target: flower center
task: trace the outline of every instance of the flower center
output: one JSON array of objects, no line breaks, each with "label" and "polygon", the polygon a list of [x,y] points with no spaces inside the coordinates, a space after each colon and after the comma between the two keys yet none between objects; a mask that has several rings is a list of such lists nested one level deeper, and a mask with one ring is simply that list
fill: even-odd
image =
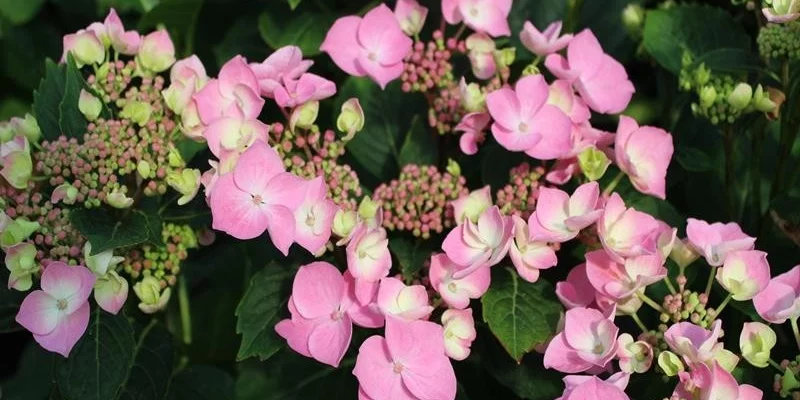
[{"label": "flower center", "polygon": [[261,195],[252,195],[252,202],[257,205],[259,205],[263,203],[263,199],[262,199]]},{"label": "flower center", "polygon": [[524,133],[528,131],[529,128],[527,124],[523,122],[519,124],[518,129],[519,131]]},{"label": "flower center", "polygon": [[332,313],[331,314],[330,316],[333,321],[338,321],[343,317],[344,313],[340,310],[337,310]]},{"label": "flower center", "polygon": [[601,354],[604,352],[604,348],[602,344],[597,344],[593,349],[593,353],[597,354]]},{"label": "flower center", "polygon": [[57,303],[57,307],[59,310],[63,310],[66,309],[67,305],[68,305],[67,300],[63,299],[59,299]]},{"label": "flower center", "polygon": [[469,12],[472,17],[478,17],[479,13],[479,10],[477,8],[473,7],[472,7]]},{"label": "flower center", "polygon": [[454,292],[458,291],[457,290],[457,286],[454,282],[450,282],[447,287],[449,291]]},{"label": "flower center", "polygon": [[394,362],[393,365],[393,371],[398,374],[403,372],[404,368],[403,364],[402,364],[398,362]]},{"label": "flower center", "polygon": [[368,55],[368,59],[374,62],[375,61],[377,61],[377,56],[374,52],[370,52]]},{"label": "flower center", "polygon": [[305,222],[306,225],[310,227],[312,227],[315,225],[315,221],[316,219],[313,213],[314,212],[309,212],[306,217]]}]

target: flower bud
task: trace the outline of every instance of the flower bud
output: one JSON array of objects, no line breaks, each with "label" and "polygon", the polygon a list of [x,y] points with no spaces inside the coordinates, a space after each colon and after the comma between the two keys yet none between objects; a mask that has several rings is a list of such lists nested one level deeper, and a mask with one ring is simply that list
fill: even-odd
[{"label": "flower bud", "polygon": [[66,204],[70,205],[74,204],[77,198],[78,193],[78,189],[68,183],[65,183],[58,186],[54,189],[50,199],[53,204],[56,204],[60,201]]},{"label": "flower bud", "polygon": [[727,101],[734,110],[735,111],[740,111],[745,109],[750,103],[752,99],[753,93],[753,89],[749,84],[742,82],[737,85],[734,89],[728,96]]},{"label": "flower bud", "polygon": [[591,181],[595,181],[599,179],[604,175],[611,163],[611,162],[604,152],[601,151],[594,147],[590,147],[582,151],[578,156],[578,163],[585,176]]},{"label": "flower bud", "polygon": [[701,256],[698,253],[694,251],[692,247],[686,243],[686,239],[682,240],[675,240],[671,251],[668,257],[673,260],[679,267],[684,268],[691,264]]},{"label": "flower bud", "polygon": [[429,10],[426,7],[422,6],[415,0],[398,0],[395,9],[395,15],[403,32],[409,36],[415,36],[422,30]]},{"label": "flower bud", "polygon": [[174,45],[167,31],[162,29],[144,36],[141,41],[139,51],[136,57],[137,61],[144,69],[157,73],[167,70],[176,61]]},{"label": "flower bud", "polygon": [[516,49],[517,48],[511,47],[505,48],[494,51],[494,58],[498,68],[504,68],[509,67],[515,61]]},{"label": "flower bud", "polygon": [[168,155],[168,162],[171,167],[175,168],[179,168],[185,166],[185,162],[182,157],[179,150],[175,146],[171,144]]},{"label": "flower bud", "polygon": [[[28,113],[23,118],[15,117],[10,120],[10,126],[15,133],[24,135],[30,143],[37,143],[41,137],[41,130],[35,117]],[[3,141],[0,137],[0,142],[4,142]]]},{"label": "flower bud", "polygon": [[152,276],[145,276],[142,280],[134,285],[133,289],[140,301],[138,306],[143,313],[150,314],[157,312],[165,308],[166,304],[170,297],[171,289],[168,287],[161,291],[160,281]]},{"label": "flower bud", "polygon": [[476,83],[467,84],[464,78],[462,78],[459,85],[461,97],[461,103],[467,113],[485,111],[485,94],[481,91],[481,87]]},{"label": "flower bud", "polygon": [[76,64],[79,68],[85,65],[90,65],[99,64],[103,62],[105,58],[105,48],[101,42],[92,31],[85,30],[81,30],[76,33],[65,35],[63,39],[63,46],[64,52],[62,56],[62,62],[66,60],[67,53],[71,53],[74,59]]},{"label": "flower bud", "polygon": [[703,108],[707,108],[711,107],[714,103],[717,97],[717,93],[715,87],[708,85],[710,86],[705,86],[701,89],[700,94],[700,106]]},{"label": "flower bud", "polygon": [[446,166],[446,171],[455,177],[459,177],[461,174],[461,170],[460,166],[456,161],[452,159],[448,159],[447,168]]},{"label": "flower bud", "polygon": [[342,238],[348,238],[357,224],[358,222],[358,216],[357,212],[340,209],[335,213],[332,225],[332,232],[336,235]]},{"label": "flower bud", "polygon": [[340,114],[337,119],[337,128],[340,132],[347,133],[343,140],[348,141],[352,139],[356,133],[361,131],[364,127],[365,123],[365,118],[363,110],[357,98],[350,98],[342,105]]},{"label": "flower bud", "polygon": [[489,185],[482,188],[471,192],[466,196],[464,196],[452,202],[455,220],[458,225],[464,223],[465,217],[475,223],[476,223],[481,214],[487,209],[492,206],[492,201]]},{"label": "flower bud", "polygon": [[85,117],[88,121],[92,121],[96,120],[99,116],[102,110],[102,105],[101,101],[90,93],[83,89],[82,89],[80,93],[78,107],[80,111]]},{"label": "flower bud", "polygon": [[142,160],[137,163],[137,169],[136,167],[137,172],[140,176],[143,179],[147,179],[151,177],[152,170],[150,164],[150,163],[145,160]]},{"label": "flower bud", "polygon": [[781,390],[780,392],[782,397],[787,397],[788,394],[796,389],[800,388],[800,381],[798,381],[792,369],[787,367],[781,379]]},{"label": "flower bud", "polygon": [[186,168],[180,171],[171,171],[167,176],[166,180],[167,184],[182,195],[176,203],[181,206],[186,204],[194,198],[198,192],[200,185],[201,172],[197,169],[192,169]]},{"label": "flower bud", "polygon": [[738,363],[739,357],[734,353],[726,349],[722,345],[717,345],[712,352],[713,360],[717,362],[722,368],[729,372],[733,371]]},{"label": "flower bud", "polygon": [[755,250],[748,251],[737,251],[728,254],[725,258],[723,267],[717,270],[716,278],[719,283],[731,294],[733,299],[739,301],[745,301],[753,298],[766,287],[770,279],[770,269],[767,259],[767,253]]},{"label": "flower bud", "polygon": [[679,373],[684,371],[684,366],[682,362],[678,356],[674,353],[670,351],[662,351],[658,357],[658,364],[660,368],[664,371],[665,375],[670,376],[675,376]]},{"label": "flower bud", "polygon": [[116,187],[111,193],[106,196],[106,203],[114,207],[119,209],[123,209],[128,208],[133,205],[134,199],[126,196],[126,194]]},{"label": "flower bud", "polygon": [[786,96],[783,92],[776,88],[768,87],[767,92],[771,101],[775,104],[775,108],[771,111],[767,113],[767,117],[773,121],[779,117],[781,105],[785,102]]},{"label": "flower bud", "polygon": [[494,55],[495,49],[495,43],[493,39],[487,35],[482,33],[475,33],[466,38],[466,46],[468,50],[468,57],[470,60],[473,74],[480,79],[489,79],[496,73],[497,67]]},{"label": "flower bud", "polygon": [[123,278],[114,270],[110,270],[107,274],[97,279],[94,286],[94,297],[98,305],[105,311],[116,315],[124,304],[127,298],[129,290],[128,282]]},{"label": "flower bud", "polygon": [[775,332],[768,326],[759,322],[749,322],[744,323],[740,338],[739,344],[742,356],[752,365],[763,369],[769,365],[770,355],[771,349],[776,345],[777,339]]},{"label": "flower bud", "polygon": [[297,126],[303,129],[308,129],[313,126],[318,116],[319,110],[319,101],[309,101],[294,109],[290,118],[289,123],[290,130],[294,131]]},{"label": "flower bud", "polygon": [[190,78],[188,83],[178,82],[172,82],[168,88],[162,91],[162,95],[167,106],[170,109],[176,114],[181,115],[184,110],[192,100],[192,96],[195,92],[194,87],[194,78]]},{"label": "flower bud", "polygon": [[617,356],[619,360],[620,369],[624,372],[629,374],[636,373],[643,373],[650,369],[653,358],[653,353],[651,345],[644,341],[635,341],[630,334],[624,333],[617,338],[618,345]]},{"label": "flower bud", "polygon": [[11,186],[17,189],[22,189],[26,188],[33,170],[33,164],[29,150],[26,145],[25,149],[13,151],[0,159],[2,163],[0,174]]},{"label": "flower bud", "polygon": [[770,113],[774,111],[777,106],[776,103],[771,100],[768,92],[764,91],[763,87],[759,84],[756,88],[753,97],[753,105],[755,109],[761,112]]},{"label": "flower bud", "polygon": [[622,10],[622,19],[623,25],[631,37],[637,39],[642,36],[645,16],[645,10],[640,4],[634,3],[630,3]]},{"label": "flower bud", "polygon": [[379,204],[371,199],[369,196],[365,196],[359,205],[358,209],[358,213],[362,220],[369,220],[375,218],[379,208]]},{"label": "flower bud", "polygon": [[471,309],[468,308],[463,310],[449,309],[444,312],[441,318],[444,334],[445,352],[450,359],[459,360],[464,360],[469,356],[471,344],[476,339],[476,333],[473,315]]},{"label": "flower bud", "polygon": [[96,254],[92,254],[92,247],[91,243],[87,241],[83,248],[83,254],[85,262],[85,266],[98,277],[103,277],[118,264],[124,261],[124,257],[116,256],[113,255],[113,250],[111,249]]},{"label": "flower bud", "polygon": [[137,101],[130,101],[125,104],[124,109],[120,112],[120,116],[124,118],[129,119],[141,126],[145,126],[150,119],[152,111],[152,106],[148,103]]},{"label": "flower bud", "polygon": [[20,243],[6,249],[5,264],[10,272],[8,283],[8,288],[12,288],[19,291],[26,291],[30,289],[32,285],[31,275],[39,271],[39,266],[36,260],[37,249],[32,243],[27,242]]},{"label": "flower bud", "polygon": [[526,76],[537,75],[541,74],[541,72],[537,64],[536,63],[533,63],[526,65],[522,72],[522,77]]},{"label": "flower bud", "polygon": [[0,234],[0,247],[5,248],[16,245],[26,239],[40,228],[40,224],[37,222],[32,222],[24,218],[16,218],[18,219],[6,221],[5,226]]},{"label": "flower bud", "polygon": [[694,72],[695,84],[700,87],[705,86],[710,81],[711,77],[711,70],[707,68],[705,64],[701,63]]}]

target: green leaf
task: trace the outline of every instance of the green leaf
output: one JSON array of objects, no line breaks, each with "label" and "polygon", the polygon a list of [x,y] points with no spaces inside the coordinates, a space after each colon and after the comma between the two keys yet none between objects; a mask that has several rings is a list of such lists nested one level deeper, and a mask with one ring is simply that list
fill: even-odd
[{"label": "green leaf", "polygon": [[357,97],[365,112],[365,127],[347,145],[348,157],[353,159],[362,182],[377,183],[393,178],[399,173],[400,163],[400,146],[404,139],[404,134],[410,130],[415,115],[425,115],[424,103],[418,102],[418,98],[401,91],[399,82],[393,82],[384,90],[367,78],[349,77],[340,88],[333,110],[338,110],[347,99]]},{"label": "green leaf", "polygon": [[59,122],[60,118],[59,106],[63,98],[65,87],[65,66],[56,64],[49,58],[46,62],[46,73],[39,86],[39,89],[33,94],[34,102],[32,108],[42,133],[43,138],[47,140],[53,140],[57,138],[61,135],[61,131]]},{"label": "green leaf", "polygon": [[232,377],[226,372],[212,366],[200,365],[193,365],[182,371],[173,378],[168,398],[172,400],[206,400],[233,399],[235,395],[234,382]]},{"label": "green leaf", "polygon": [[34,18],[41,8],[45,0],[0,0],[0,16],[10,21],[14,25],[19,25],[27,23]]},{"label": "green leaf", "polygon": [[580,13],[580,29],[586,28],[591,29],[601,44],[605,52],[611,55],[624,64],[634,53],[637,43],[633,41],[627,30],[623,28],[622,15],[625,7],[633,3],[643,3],[643,0],[607,0],[602,2],[592,1],[584,1]]},{"label": "green leaf", "polygon": [[259,31],[263,40],[273,49],[277,49],[287,45],[294,45],[299,47],[305,57],[312,57],[320,53],[320,46],[327,32],[335,20],[335,15],[308,12],[304,11],[285,16],[275,12],[264,11],[259,17]]},{"label": "green leaf", "polygon": [[481,178],[484,184],[489,185],[494,189],[499,189],[509,182],[509,173],[510,169],[519,165],[529,159],[523,152],[509,152],[498,144],[494,140],[490,140],[480,151],[483,155],[483,159],[481,165]]},{"label": "green leaf", "polygon": [[403,277],[407,281],[411,281],[422,268],[426,260],[431,254],[433,250],[425,245],[429,242],[418,239],[410,239],[403,237],[391,237],[389,240],[389,250],[397,257]]},{"label": "green leaf", "polygon": [[426,122],[418,115],[414,115],[410,129],[406,134],[398,158],[399,165],[415,164],[420,165],[436,165],[438,160],[438,144],[436,139],[437,133],[427,129]]},{"label": "green leaf", "polygon": [[176,146],[177,149],[180,154],[182,159],[188,164],[197,153],[207,148],[207,145],[188,138],[183,137],[177,141]]},{"label": "green leaf", "polygon": [[292,10],[295,10],[302,0],[286,0],[289,6]]},{"label": "green leaf", "polygon": [[488,292],[482,297],[483,313],[483,318],[493,333],[513,359],[519,362],[526,353],[532,350],[535,346],[546,342],[556,331],[558,321],[563,308],[555,295],[553,287],[545,281],[540,280],[535,283],[529,283],[519,278],[515,271],[508,268],[501,268],[495,267],[492,276],[492,284]]},{"label": "green leaf", "polygon": [[0,101],[0,120],[5,121],[9,120],[13,117],[21,117],[25,115],[30,109],[30,104],[23,101],[17,98],[11,97],[6,97]]},{"label": "green leaf", "polygon": [[172,39],[182,46],[177,48],[184,49],[183,53],[188,55],[194,52],[193,45],[197,22],[197,18],[203,5],[203,0],[163,0],[143,15],[139,22],[137,27],[139,32],[146,32],[150,29],[155,28],[161,25],[165,26],[169,32]]},{"label": "green leaf", "polygon": [[496,379],[499,383],[508,388],[521,398],[531,400],[550,400],[558,397],[564,391],[561,382],[562,375],[557,371],[544,368],[542,356],[538,354],[527,354],[521,362],[515,362],[505,355],[496,340],[483,330],[479,330],[477,343],[473,345],[473,351],[478,350],[475,345],[480,346],[480,364],[485,372],[487,372]]},{"label": "green leaf", "polygon": [[65,77],[65,86],[62,100],[59,105],[59,124],[62,134],[69,138],[76,138],[81,141],[87,130],[88,122],[79,109],[78,105],[81,90],[87,86],[87,85],[70,52],[67,57]]},{"label": "green leaf", "polygon": [[236,311],[237,320],[236,331],[242,335],[242,342],[237,357],[239,361],[256,356],[263,361],[269,358],[284,346],[284,341],[275,333],[274,328],[287,301],[289,294],[292,274],[277,264],[271,263],[254,275],[250,281],[250,285],[242,298]]},{"label": "green leaf", "polygon": [[50,371],[55,357],[59,357],[45,350],[35,342],[30,341],[25,347],[14,375],[1,383],[3,400],[46,400],[52,388],[52,381],[49,374],[43,374],[42,371]]},{"label": "green leaf", "polygon": [[692,172],[704,172],[713,170],[714,166],[709,156],[699,149],[687,146],[682,146],[680,145],[676,147],[675,156],[676,160],[685,170]]},{"label": "green leaf", "polygon": [[[0,290],[0,333],[8,333],[22,330],[22,328],[15,320],[15,318],[25,294],[26,293],[10,289],[6,289]],[[8,268],[3,268],[0,271],[0,282],[7,282],[10,274]]]},{"label": "green leaf", "polygon": [[237,55],[241,55],[249,60],[258,61],[263,60],[270,51],[269,47],[264,43],[260,36],[258,26],[259,22],[258,15],[254,14],[250,14],[239,17],[225,33],[221,41],[213,47],[214,55],[218,65],[220,66]]},{"label": "green leaf", "polygon": [[167,392],[173,367],[174,357],[174,352],[171,335],[165,328],[157,324],[155,319],[141,330],[134,351],[133,362],[129,369],[128,376],[117,398],[121,400],[152,399],[163,399]]},{"label": "green leaf", "polygon": [[43,20],[21,26],[10,27],[2,22],[2,17],[0,19],[0,67],[3,72],[3,76],[23,88],[25,93],[32,91],[36,88],[45,74],[45,63],[43,62],[46,58],[61,55],[63,28],[56,28],[53,24],[56,19]]},{"label": "green leaf", "polygon": [[71,211],[70,220],[73,226],[92,243],[92,253],[96,254],[109,249],[113,249],[146,243],[158,246],[163,246],[162,233],[162,222],[160,216],[154,213],[147,213],[141,210],[133,210],[125,217],[121,219],[116,219],[104,208],[92,209],[79,208]]},{"label": "green leaf", "polygon": [[63,396],[68,399],[95,400],[103,400],[114,399],[120,387],[125,381],[131,364],[134,358],[136,343],[133,329],[125,316],[121,314],[115,316],[105,312],[95,306],[86,332],[57,371],[57,382]]},{"label": "green leaf", "polygon": [[[720,8],[695,5],[682,5],[664,9],[648,11],[645,21],[643,45],[659,64],[676,75],[681,72],[681,62],[684,52],[688,52],[696,59],[706,57],[707,53],[723,51],[727,52],[738,51],[749,52],[751,40],[740,24],[736,23],[732,16]],[[726,62],[722,62],[717,59],[716,68],[729,67]]]}]

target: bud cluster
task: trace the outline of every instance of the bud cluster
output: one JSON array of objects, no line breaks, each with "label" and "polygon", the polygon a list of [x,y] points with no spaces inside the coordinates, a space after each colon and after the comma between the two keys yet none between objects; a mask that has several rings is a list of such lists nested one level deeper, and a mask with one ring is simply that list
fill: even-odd
[{"label": "bud cluster", "polygon": [[187,258],[189,249],[198,248],[198,238],[190,226],[167,223],[162,226],[162,239],[166,245],[158,246],[146,245],[132,249],[126,256],[122,266],[125,272],[135,279],[150,277],[158,279],[162,289],[168,286],[173,286],[180,271],[180,263]]},{"label": "bud cluster", "polygon": [[683,291],[674,295],[670,294],[666,295],[662,303],[662,307],[664,311],[660,316],[660,320],[663,324],[659,326],[659,330],[666,331],[667,323],[675,323],[687,320],[704,328],[708,328],[716,317],[715,309],[711,308],[707,308],[708,300],[708,296],[704,294],[687,290]]},{"label": "bud cluster", "polygon": [[450,202],[468,194],[465,178],[461,176],[455,176],[447,172],[442,173],[434,166],[421,166],[410,164],[404,167],[399,178],[376,188],[372,198],[383,208],[383,226],[389,230],[403,230],[411,232],[414,236],[426,239],[430,237],[431,233],[441,233],[445,230],[455,225],[452,207],[448,206]]},{"label": "bud cluster", "polygon": [[403,92],[429,92],[435,87],[442,88],[449,86],[454,80],[452,71],[453,67],[451,61],[452,54],[466,54],[466,45],[463,40],[459,41],[454,38],[445,40],[441,31],[436,30],[433,34],[433,40],[426,43],[421,41],[415,42],[411,53],[406,59],[404,65],[404,72],[401,76]]},{"label": "bud cluster", "polygon": [[787,359],[782,360],[779,365],[784,369],[784,374],[775,374],[773,382],[773,390],[784,398],[788,397],[794,400],[800,400],[800,391],[796,391],[800,388],[800,381],[798,381],[797,377],[800,373],[800,356],[796,356],[795,360],[791,361]]},{"label": "bud cluster", "polygon": [[783,59],[795,60],[800,58],[800,21],[792,21],[782,24],[766,24],[759,32],[757,40],[760,55],[765,58],[778,60]]},{"label": "bud cluster", "polygon": [[499,190],[496,195],[497,200],[496,202],[501,211],[507,215],[518,215],[526,220],[535,209],[536,199],[538,195],[538,189],[540,185],[540,181],[545,174],[545,170],[542,166],[532,167],[527,161],[518,166],[511,169],[509,173],[509,183]]}]

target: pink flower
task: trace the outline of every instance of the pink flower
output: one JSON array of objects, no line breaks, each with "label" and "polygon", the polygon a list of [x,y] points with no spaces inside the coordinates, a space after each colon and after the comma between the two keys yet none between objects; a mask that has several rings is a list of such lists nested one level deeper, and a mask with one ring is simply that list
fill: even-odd
[{"label": "pink flower", "polygon": [[673,153],[672,135],[662,129],[648,126],[640,127],[633,118],[621,115],[615,142],[615,156],[617,164],[623,172],[627,174],[635,188],[645,194],[649,194],[661,199],[665,199],[665,189],[667,169]]},{"label": "pink flower", "polygon": [[441,318],[444,329],[444,336],[445,350],[448,357],[455,360],[465,360],[469,355],[472,342],[476,339],[477,335],[472,310],[468,308],[463,310],[448,309],[443,313]]},{"label": "pink flower", "polygon": [[384,315],[391,315],[404,320],[409,321],[421,319],[427,319],[433,309],[429,304],[427,291],[425,287],[421,285],[406,286],[401,280],[393,277],[389,277],[380,279],[377,301],[378,306]]},{"label": "pink flower", "polygon": [[757,311],[760,316],[769,322],[779,324],[783,323],[788,319],[797,319],[800,315],[800,264],[787,272],[777,276],[771,279],[764,290],[763,290],[753,298],[753,302]]},{"label": "pink flower", "polygon": [[175,50],[174,45],[167,31],[162,28],[147,35],[142,38],[136,57],[138,64],[145,69],[156,73],[164,71],[170,68],[175,61]]},{"label": "pink flower", "polygon": [[556,294],[564,306],[568,309],[584,307],[589,307],[595,300],[595,295],[596,291],[589,280],[587,275],[586,264],[580,264],[572,269],[567,276],[566,280],[562,281],[556,283]]},{"label": "pink flower", "polygon": [[549,94],[549,88],[542,75],[532,75],[524,77],[517,82],[514,90],[507,88],[502,88],[488,94],[486,100],[488,109],[493,119],[492,132],[496,140],[505,148],[512,151],[524,151],[532,157],[540,159],[554,159],[568,152],[571,147],[570,135],[571,123],[568,117],[557,107],[546,104]]},{"label": "pink flower", "polygon": [[494,37],[510,35],[511,31],[507,20],[512,6],[512,0],[442,0],[442,12],[445,19],[449,24],[454,25],[463,21],[465,25],[478,32],[482,32]]},{"label": "pink flower", "polygon": [[450,260],[463,267],[453,275],[457,279],[463,278],[479,268],[495,265],[505,257],[511,244],[514,226],[510,218],[503,216],[497,206],[493,206],[480,215],[478,222],[474,223],[468,219],[461,225],[450,231],[443,242],[442,247]]},{"label": "pink flower", "polygon": [[288,254],[289,247],[295,238],[295,221],[294,210],[302,203],[306,188],[302,180],[289,173],[284,172],[283,163],[276,151],[261,141],[257,141],[241,155],[233,171],[219,176],[210,194],[209,203],[212,213],[214,229],[221,230],[239,239],[250,239],[261,235],[265,230],[269,232],[272,242],[284,255]]},{"label": "pink flower", "polygon": [[692,369],[690,373],[684,372],[680,374],[680,382],[673,393],[673,396],[687,399],[696,398],[706,400],[761,400],[763,396],[763,392],[755,387],[748,385],[739,385],[734,377],[716,362],[710,366],[703,364],[695,364],[691,365]]},{"label": "pink flower", "polygon": [[771,0],[771,7],[766,7],[762,8],[762,13],[769,22],[774,23],[787,23],[796,20],[800,17],[800,1],[796,0]]},{"label": "pink flower", "polygon": [[260,92],[261,95],[269,98],[273,98],[273,93],[278,87],[282,86],[284,81],[292,81],[297,79],[309,69],[313,65],[313,61],[309,60],[303,60],[302,50],[296,46],[284,46],[274,52],[261,63],[251,63],[250,67],[257,79]]},{"label": "pink flower", "polygon": [[554,163],[545,177],[546,181],[556,185],[562,185],[568,182],[575,174],[580,172],[579,165],[576,158],[559,159]]},{"label": "pink flower", "polygon": [[381,4],[367,13],[363,18],[355,16],[349,16],[338,19],[329,30],[320,48],[329,54],[337,66],[352,76],[368,76],[383,88],[391,81],[400,77],[404,69],[402,60],[411,52],[412,40],[404,34],[394,14],[385,4]]},{"label": "pink flower", "polygon": [[207,125],[222,117],[236,117],[249,120],[257,118],[266,101],[258,95],[259,91],[258,80],[242,56],[236,56],[224,64],[220,71],[218,79],[212,79],[194,96],[197,106],[198,113],[202,122]]},{"label": "pink flower", "polygon": [[496,49],[494,41],[492,38],[485,34],[477,32],[470,35],[465,42],[468,53],[468,57],[471,63],[472,71],[476,78],[481,79],[488,79],[494,76],[497,71],[497,66],[494,55]]},{"label": "pink flower", "polygon": [[378,291],[378,284],[381,279],[387,276],[392,265],[391,256],[388,247],[388,241],[385,230],[379,227],[371,229],[362,223],[355,230],[346,248],[347,263],[348,271],[355,277],[356,287],[356,295],[362,305],[372,298],[373,293]]},{"label": "pink flower", "polygon": [[423,28],[428,12],[428,8],[422,6],[415,0],[398,0],[396,4],[394,12],[402,30],[406,35],[413,36],[418,34]]},{"label": "pink flower", "polygon": [[245,119],[233,116],[224,116],[216,119],[207,126],[203,133],[204,138],[207,142],[210,151],[218,158],[222,159],[231,154],[239,154],[245,151],[256,141],[267,142],[268,138],[269,127],[262,122],[256,119]]},{"label": "pink flower", "polygon": [[299,268],[294,280],[289,306],[292,317],[281,321],[275,326],[276,332],[287,341],[289,346],[298,353],[337,368],[350,343],[352,332],[352,321],[348,312],[353,303],[348,297],[347,288],[342,274],[332,265],[326,262],[315,262]]},{"label": "pink flower", "polygon": [[386,321],[385,338],[377,335],[369,337],[360,347],[353,373],[359,381],[360,398],[365,399],[397,400],[430,399],[453,400],[456,394],[456,378],[451,364],[445,353],[444,336],[442,327],[432,322],[424,321],[405,322],[389,316]]},{"label": "pink flower", "polygon": [[628,396],[623,393],[629,382],[630,375],[626,373],[618,372],[609,377],[604,381],[595,376],[581,375],[569,375],[564,377],[565,389],[561,397],[555,400],[629,400]]},{"label": "pink flower", "polygon": [[[588,123],[591,116],[591,112],[584,102],[574,91],[570,83],[565,80],[556,80],[550,85],[548,94],[547,103],[558,108],[568,116],[573,124],[573,135],[582,137],[588,135],[580,135],[584,129],[578,129],[578,125],[582,126]],[[588,143],[593,143],[587,140]]]},{"label": "pink flower", "polygon": [[710,224],[705,221],[689,218],[687,221],[686,231],[688,240],[694,249],[704,256],[709,265],[714,266],[722,266],[728,254],[735,251],[746,250],[752,250],[756,239],[745,234],[741,229],[737,223],[733,222],[725,224],[719,222]]},{"label": "pink flower", "polygon": [[327,199],[327,186],[322,176],[320,176],[306,183],[307,188],[305,198],[298,208],[294,211],[295,221],[295,241],[301,246],[313,254],[318,254],[325,249],[326,244],[330,238],[333,218],[338,208],[330,199]]},{"label": "pink flower", "polygon": [[55,352],[67,357],[74,346],[86,330],[90,316],[90,307],[87,299],[91,293],[95,280],[94,274],[83,266],[69,266],[61,262],[51,262],[42,274],[41,283],[41,290],[31,291],[23,301],[16,316],[16,321],[32,333],[35,340],[44,348],[49,351]]},{"label": "pink flower", "polygon": [[624,68],[620,63],[604,52],[600,44],[593,33],[587,29],[577,34],[569,43],[567,50],[567,59],[558,54],[552,54],[548,55],[544,65],[557,77],[571,82],[582,98],[591,109],[600,113],[615,114],[624,110],[630,101],[635,89]]},{"label": "pink flower", "polygon": [[636,342],[630,334],[624,333],[617,340],[618,345],[617,354],[619,361],[620,369],[624,372],[629,374],[636,373],[644,373],[650,369],[653,359],[653,350],[650,343],[640,340]]},{"label": "pink flower", "polygon": [[660,281],[666,276],[667,270],[663,265],[664,261],[659,254],[637,256],[628,258],[621,263],[616,262],[609,256],[607,252],[601,249],[589,252],[585,255],[587,276],[593,287],[601,294],[617,300],[623,299],[653,283]]},{"label": "pink flower", "polygon": [[683,358],[687,364],[703,363],[712,365],[718,362],[722,365],[730,365],[735,366],[738,361],[738,356],[725,349],[724,344],[718,341],[722,335],[721,320],[715,320],[710,331],[703,328],[690,322],[682,322],[672,325],[664,334],[664,338],[671,350]]},{"label": "pink flower", "polygon": [[606,203],[603,215],[598,221],[597,226],[599,236],[603,246],[615,261],[622,262],[624,258],[657,253],[657,236],[660,231],[660,226],[657,220],[648,214],[640,212],[632,208],[626,208],[622,199],[617,193],[613,193]]},{"label": "pink flower", "polygon": [[103,44],[91,30],[84,30],[82,29],[75,33],[63,36],[63,53],[60,62],[66,62],[68,54],[71,52],[78,67],[89,65],[99,64],[103,62],[105,58],[105,49]]},{"label": "pink flower", "polygon": [[547,269],[556,265],[558,260],[554,250],[548,246],[546,242],[542,241],[535,241],[529,237],[527,225],[523,219],[517,215],[513,215],[512,220],[515,226],[514,233],[514,240],[511,245],[509,251],[510,258],[518,273],[523,279],[529,282],[537,282],[541,269]]},{"label": "pink flower", "polygon": [[429,275],[431,287],[438,292],[444,301],[451,307],[458,309],[463,309],[469,306],[470,299],[476,299],[481,297],[488,289],[490,284],[491,274],[489,268],[479,268],[470,274],[459,279],[455,279],[453,276],[461,267],[452,262],[445,254],[441,253],[432,255],[430,266]]},{"label": "pink flower", "polygon": [[274,88],[273,95],[275,101],[280,107],[287,108],[293,108],[311,101],[317,101],[325,99],[332,96],[336,93],[336,85],[331,81],[312,73],[305,73],[295,80],[284,78],[283,84]]},{"label": "pink flower", "polygon": [[479,144],[485,140],[485,131],[491,121],[491,116],[485,112],[475,112],[464,115],[453,130],[463,132],[459,140],[459,146],[462,152],[468,155],[473,155],[477,153]]},{"label": "pink flower", "polygon": [[106,46],[111,45],[118,53],[126,55],[136,55],[139,49],[141,41],[141,36],[135,30],[125,31],[121,20],[114,9],[112,7],[103,23],[95,22],[90,25],[87,30],[94,32],[98,39],[100,39]]},{"label": "pink flower", "polygon": [[599,197],[600,193],[599,186],[596,182],[589,182],[578,187],[572,196],[561,190],[554,188],[543,187],[539,188],[535,211],[531,215],[528,221],[531,237],[535,240],[563,243],[576,237],[581,230],[596,222],[604,212],[599,207]]},{"label": "pink flower", "polygon": [[176,62],[172,67],[170,71],[170,87],[162,92],[167,104],[175,113],[180,114],[192,103],[194,94],[204,86],[208,80],[205,68],[202,63],[196,55],[193,55]]},{"label": "pink flower", "polygon": [[519,35],[521,41],[526,48],[538,56],[543,57],[559,51],[567,46],[572,39],[573,35],[569,34],[561,35],[562,23],[560,20],[551,23],[542,33],[529,21],[524,22],[523,29]]},{"label": "pink flower", "polygon": [[378,287],[377,283],[370,287],[371,291],[365,295],[365,301],[360,301],[356,295],[356,282],[349,270],[343,273],[348,298],[353,305],[348,310],[348,314],[355,325],[367,328],[381,328],[384,324],[385,318],[377,303]]},{"label": "pink flower", "polygon": [[767,253],[755,250],[748,250],[729,253],[725,260],[723,267],[717,270],[716,279],[727,291],[731,293],[733,299],[739,301],[744,301],[749,300],[765,289],[769,282],[770,278],[770,267],[767,261]]},{"label": "pink flower", "polygon": [[547,347],[544,358],[544,368],[552,368],[565,373],[576,373],[586,371],[595,367],[605,367],[614,356],[617,349],[617,334],[619,330],[613,321],[614,315],[606,316],[597,310],[584,308],[573,308],[566,312],[564,331],[556,335]]},{"label": "pink flower", "polygon": [[491,188],[488,185],[471,192],[467,196],[463,196],[451,202],[454,213],[454,218],[457,224],[462,225],[467,218],[474,223],[477,223],[478,219],[486,210],[492,206]]}]

